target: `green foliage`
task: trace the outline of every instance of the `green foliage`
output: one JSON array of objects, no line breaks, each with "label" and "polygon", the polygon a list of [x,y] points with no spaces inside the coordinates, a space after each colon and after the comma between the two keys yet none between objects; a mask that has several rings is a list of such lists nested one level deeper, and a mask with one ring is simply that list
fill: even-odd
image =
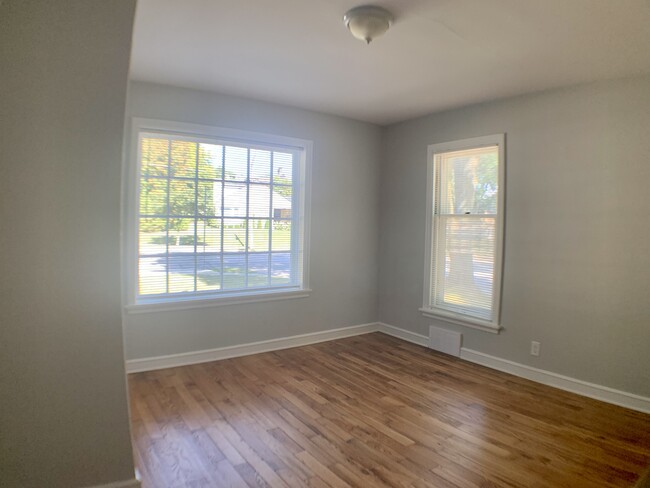
[{"label": "green foliage", "polygon": [[[179,245],[194,245],[194,236],[192,235],[183,235],[179,236]],[[200,241],[198,239],[196,245],[201,246],[205,245],[205,243]]]},{"label": "green foliage", "polygon": [[474,214],[496,213],[497,203],[498,175],[498,161],[496,153],[486,153],[479,156],[456,157],[452,159],[452,173],[449,181],[450,193],[453,197],[453,207],[454,213],[459,214],[469,213]]},{"label": "green foliage", "polygon": [[[273,187],[274,191],[281,195],[290,200],[292,199],[292,193],[291,180],[282,176],[274,175],[273,181],[274,185],[278,185]],[[286,186],[279,186],[281,185],[288,185]]]},{"label": "green foliage", "polygon": [[202,215],[214,214],[214,181],[199,181],[198,190],[196,186],[197,170],[199,179],[219,180],[224,174],[221,159],[221,146],[182,141],[170,141],[166,139],[144,138],[142,142],[141,153],[142,176],[140,180],[140,213],[146,215],[169,215],[175,215],[167,223],[166,219],[141,219],[140,229],[145,232],[158,232],[167,230],[167,224],[170,232],[186,231],[192,223],[196,211]]},{"label": "green foliage", "polygon": [[477,183],[475,187],[476,199],[476,213],[494,213],[497,207],[498,173],[498,159],[495,153],[481,155],[476,171],[476,179]]}]

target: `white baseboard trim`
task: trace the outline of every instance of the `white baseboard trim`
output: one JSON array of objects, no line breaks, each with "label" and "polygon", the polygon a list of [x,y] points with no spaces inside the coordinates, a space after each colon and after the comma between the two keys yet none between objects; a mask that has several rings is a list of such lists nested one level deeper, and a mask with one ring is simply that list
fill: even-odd
[{"label": "white baseboard trim", "polygon": [[140,480],[134,479],[127,480],[110,483],[107,484],[97,485],[88,488],[140,488],[141,486]]},{"label": "white baseboard trim", "polygon": [[[650,398],[591,383],[511,361],[466,348],[461,348],[461,359],[553,387],[581,395],[646,413],[650,413]],[[379,322],[376,330],[387,334],[425,347],[429,347],[429,338],[423,335],[402,329],[394,326]]]},{"label": "white baseboard trim", "polygon": [[645,397],[573,378],[508,360],[485,354],[481,352],[461,347],[461,359],[465,360],[543,384],[581,395],[646,413],[650,413],[650,398]]},{"label": "white baseboard trim", "polygon": [[213,349],[146,358],[126,360],[126,373],[134,373],[207,362],[290,348],[375,332],[379,329],[377,323],[364,324],[293,336]]},{"label": "white baseboard trim", "polygon": [[382,322],[378,322],[376,330],[391,336],[402,339],[409,342],[426,347],[429,347],[429,339],[427,336],[396,327]]},{"label": "white baseboard trim", "polygon": [[[425,347],[429,347],[429,340],[427,336],[384,323],[377,322],[293,336],[207,350],[130,360],[126,362],[127,373],[141,372],[213,361],[296,347],[375,332],[380,332]],[[606,402],[650,414],[650,398],[587,382],[482,353],[466,348],[461,348],[461,359],[557,388]],[[100,488],[132,488],[140,485],[116,484]]]}]

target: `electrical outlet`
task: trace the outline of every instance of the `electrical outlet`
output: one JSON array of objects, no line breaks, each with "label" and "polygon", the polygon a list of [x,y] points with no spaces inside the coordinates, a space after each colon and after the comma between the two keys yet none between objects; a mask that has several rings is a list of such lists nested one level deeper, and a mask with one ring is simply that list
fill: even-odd
[{"label": "electrical outlet", "polygon": [[536,341],[531,341],[531,345],[530,354],[533,356],[539,356],[540,354],[540,346],[541,346],[540,342]]}]

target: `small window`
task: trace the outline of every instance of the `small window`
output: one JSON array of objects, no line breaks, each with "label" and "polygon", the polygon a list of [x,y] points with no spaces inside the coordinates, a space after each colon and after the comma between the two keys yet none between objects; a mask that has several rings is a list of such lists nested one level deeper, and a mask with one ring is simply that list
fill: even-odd
[{"label": "small window", "polygon": [[503,241],[504,161],[504,135],[496,135],[429,146],[427,225],[427,256],[423,313],[462,324],[493,330],[499,330],[499,314]]},{"label": "small window", "polygon": [[182,124],[158,123],[149,126],[145,123],[135,129],[137,152],[136,186],[134,211],[131,302],[136,305],[165,302],[250,296],[305,289],[305,185],[308,142],[204,127],[198,134]]}]

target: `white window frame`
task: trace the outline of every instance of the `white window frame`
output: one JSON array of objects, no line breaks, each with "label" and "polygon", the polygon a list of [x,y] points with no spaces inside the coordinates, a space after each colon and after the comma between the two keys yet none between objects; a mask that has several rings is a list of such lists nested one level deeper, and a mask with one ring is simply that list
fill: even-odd
[{"label": "white window frame", "polygon": [[[153,119],[133,117],[131,121],[131,134],[123,181],[124,203],[123,219],[124,223],[123,242],[123,275],[125,284],[123,297],[125,312],[130,313],[155,312],[160,311],[210,307],[233,304],[308,297],[311,291],[309,284],[311,165],[313,149],[313,141],[290,137],[226,128]],[[230,141],[242,143],[251,146],[256,144],[298,150],[300,154],[297,205],[292,211],[296,213],[295,220],[300,228],[298,242],[292,239],[292,246],[302,247],[302,274],[299,285],[291,287],[239,290],[229,293],[223,292],[213,295],[166,297],[158,299],[137,300],[138,274],[138,202],[140,183],[139,165],[140,133],[159,132],[169,136],[205,138],[220,144]]]},{"label": "white window frame", "polygon": [[[419,310],[424,316],[459,325],[494,333],[498,333],[502,328],[500,324],[500,312],[503,266],[505,193],[505,134],[491,135],[429,145],[427,155],[427,176],[425,262],[423,305]],[[498,145],[498,186],[496,228],[496,244],[494,270],[492,314],[493,318],[489,321],[439,308],[431,305],[432,288],[434,284],[432,280],[432,266],[437,254],[436,247],[437,231],[434,227],[434,208],[438,189],[434,180],[436,167],[436,155],[448,152],[480,148]]]}]

